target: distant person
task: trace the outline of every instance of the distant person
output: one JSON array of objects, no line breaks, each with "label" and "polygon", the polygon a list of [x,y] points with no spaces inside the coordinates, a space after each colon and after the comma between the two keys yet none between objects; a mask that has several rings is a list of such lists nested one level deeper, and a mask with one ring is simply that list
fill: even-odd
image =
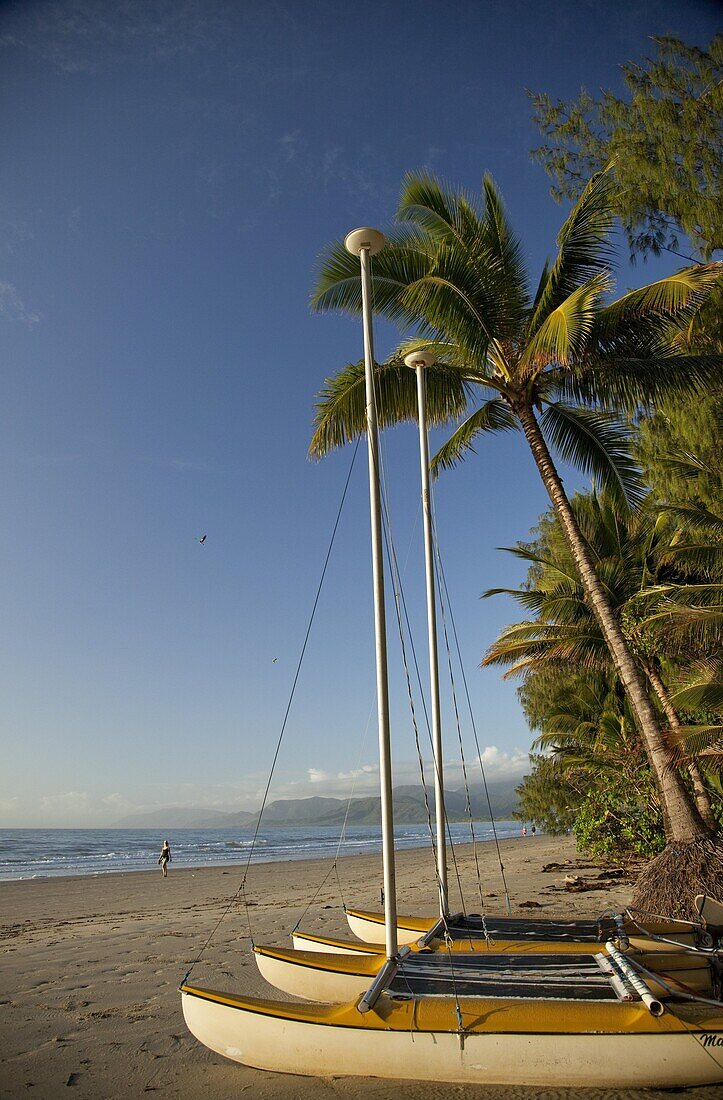
[{"label": "distant person", "polygon": [[531,835],[533,838],[536,834],[536,828],[534,824],[531,827]]},{"label": "distant person", "polygon": [[522,837],[526,837],[527,835],[527,829],[526,825],[523,825],[522,828],[521,833]]},{"label": "distant person", "polygon": [[168,864],[172,859],[171,852],[168,840],[165,840],[157,863],[161,866],[163,877],[167,877],[168,871]]}]

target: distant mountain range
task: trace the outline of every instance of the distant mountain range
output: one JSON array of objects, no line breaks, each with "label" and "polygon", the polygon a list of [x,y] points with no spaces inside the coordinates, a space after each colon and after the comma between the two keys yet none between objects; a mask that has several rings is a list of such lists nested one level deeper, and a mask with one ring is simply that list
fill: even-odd
[{"label": "distant mountain range", "polygon": [[[349,825],[379,825],[381,818],[379,797],[358,797],[350,800],[317,796],[301,799],[282,799],[270,803],[264,811],[263,822],[264,827],[325,826],[342,825],[346,816]],[[206,828],[255,828],[259,818],[258,812],[239,811],[235,812],[171,807],[127,816],[115,823],[117,828],[157,828],[161,829]],[[422,789],[408,785],[395,788],[393,793],[395,822],[399,824],[415,824],[427,822]],[[515,789],[518,781],[492,781],[488,785],[492,814],[496,820],[509,819],[519,806]],[[454,822],[467,820],[465,790],[445,791],[445,801],[448,820]],[[484,788],[478,785],[470,788],[470,799],[473,817],[477,820],[490,820],[490,815]],[[427,790],[432,816],[434,812],[433,789]]]}]

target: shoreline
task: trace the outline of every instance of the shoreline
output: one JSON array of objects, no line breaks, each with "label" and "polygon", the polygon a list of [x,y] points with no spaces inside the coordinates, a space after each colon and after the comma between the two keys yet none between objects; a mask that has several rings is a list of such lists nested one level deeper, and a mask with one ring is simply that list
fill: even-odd
[{"label": "shoreline", "polygon": [[[156,870],[161,836],[169,836],[176,870],[189,869],[245,867],[251,844],[236,839],[219,841],[219,834],[238,838],[238,829],[167,829],[162,833],[155,829],[116,829],[0,830],[0,841],[3,832],[35,834],[35,850],[41,849],[48,833],[67,833],[74,837],[84,833],[104,839],[114,831],[127,840],[133,839],[128,848],[107,852],[104,844],[97,840],[98,850],[81,854],[70,847],[53,849],[50,845],[45,859],[36,862],[37,869],[11,870],[12,865],[22,865],[22,849],[13,852],[10,846],[7,857],[0,843],[0,883],[21,882],[61,878],[91,878]],[[324,827],[308,826],[269,825],[267,833],[277,831],[277,838],[260,834],[249,866],[320,859],[331,860],[381,853],[381,833],[378,827],[363,827],[370,832],[360,835],[348,834],[340,848],[336,826],[328,838],[324,833]],[[495,825],[501,830],[497,841],[518,838],[517,822],[505,819],[498,822],[475,821],[475,827],[486,834],[476,837],[476,845],[496,844],[496,839],[488,834]],[[429,835],[409,834],[408,828],[424,828],[424,823],[414,826],[400,826],[396,832],[396,852],[431,849]],[[451,822],[465,831],[460,835],[452,835],[454,850],[470,844],[468,824]],[[65,869],[64,862],[94,860],[86,869]],[[134,849],[139,840],[147,842]],[[301,840],[301,847],[293,848]],[[211,852],[213,846],[221,849]]]},{"label": "shoreline", "polygon": [[[216,929],[202,959],[193,969],[193,980],[204,986],[284,999],[261,979],[250,952],[249,925],[256,944],[290,945],[289,933],[302,916],[304,929],[351,939],[341,903],[378,910],[382,857],[376,853],[340,857],[335,876],[333,859],[318,858],[250,865],[246,891],[248,907],[231,902],[242,874],[216,867],[169,869],[168,879],[142,871],[4,882],[0,888],[0,1020],[0,1096],[56,1100],[70,1085],[77,1100],[132,1100],[151,1091],[164,1098],[235,1100],[245,1090],[257,1100],[339,1100],[396,1100],[401,1087],[406,1100],[449,1100],[535,1100],[539,1097],[588,1100],[656,1100],[669,1095],[660,1091],[554,1090],[404,1083],[372,1078],[311,1078],[265,1073],[228,1062],[199,1045],[185,1028],[177,988],[182,977]],[[631,882],[600,883],[597,866],[578,856],[570,838],[535,837],[506,839],[499,843],[515,915],[595,916],[609,908],[622,908],[629,900]],[[398,912],[434,915],[437,903],[431,852],[408,848],[397,856]],[[478,844],[484,906],[488,914],[506,912],[494,840]],[[469,912],[481,908],[470,844],[455,849]],[[568,893],[564,886],[565,870],[573,870],[598,887],[589,893]],[[689,1100],[712,1100],[717,1089],[689,1089]],[[453,866],[450,880],[452,907],[460,906]],[[552,861],[562,865],[549,873],[541,869]]]}]

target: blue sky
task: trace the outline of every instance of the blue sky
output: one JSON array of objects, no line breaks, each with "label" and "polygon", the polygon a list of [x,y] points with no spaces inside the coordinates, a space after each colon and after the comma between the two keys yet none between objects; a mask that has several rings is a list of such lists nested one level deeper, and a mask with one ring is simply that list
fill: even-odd
[{"label": "blue sky", "polygon": [[[119,2],[29,2],[0,7],[0,173],[0,338],[3,354],[0,586],[2,593],[0,826],[108,824],[138,809],[181,804],[229,809],[253,807],[265,782],[350,458],[348,449],[316,465],[306,460],[314,398],[326,376],[362,353],[358,321],[308,310],[314,265],[324,245],[358,225],[390,222],[403,172],[424,166],[473,190],[491,170],[536,268],[550,251],[564,213],[549,197],[546,175],[528,156],[538,141],[525,88],[569,99],[580,88],[619,87],[619,64],[647,52],[651,34],[672,33],[704,46],[716,30],[716,5],[696,2],[499,2],[316,3]],[[517,614],[513,604],[477,599],[483,589],[520,582],[519,565],[494,549],[525,537],[547,503],[531,460],[516,437],[499,437],[437,485],[437,509],[445,566],[490,777],[521,774],[531,740],[511,684],[475,666],[498,630]],[[328,793],[371,792],[375,784],[376,734],[368,724],[374,686],[365,461],[359,457],[271,797]],[[412,425],[389,434],[385,442],[397,547],[421,659],[424,647],[416,433]],[[415,780],[413,738],[395,656],[393,722],[398,782]],[[629,269],[622,254],[619,279],[627,287],[672,269],[665,261]],[[377,350],[381,356],[396,342],[392,328],[377,326]],[[453,785],[459,775],[452,724],[446,719]]]}]

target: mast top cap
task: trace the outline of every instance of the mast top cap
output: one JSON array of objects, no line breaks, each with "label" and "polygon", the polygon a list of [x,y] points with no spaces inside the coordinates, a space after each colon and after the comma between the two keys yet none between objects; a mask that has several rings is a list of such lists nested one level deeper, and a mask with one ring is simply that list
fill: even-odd
[{"label": "mast top cap", "polygon": [[404,361],[405,365],[413,369],[420,367],[426,368],[432,366],[436,360],[432,352],[428,351],[416,351],[406,355]]},{"label": "mast top cap", "polygon": [[346,236],[344,242],[346,249],[353,255],[358,256],[364,248],[368,249],[369,254],[373,255],[380,251],[384,244],[385,238],[383,234],[378,230],[367,227],[362,227],[349,232]]}]

